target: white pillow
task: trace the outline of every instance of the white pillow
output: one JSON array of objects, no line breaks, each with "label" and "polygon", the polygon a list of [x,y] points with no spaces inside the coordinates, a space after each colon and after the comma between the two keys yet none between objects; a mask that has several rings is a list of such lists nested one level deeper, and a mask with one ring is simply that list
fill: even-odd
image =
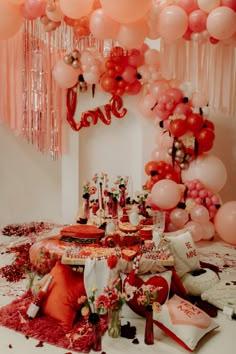
[{"label": "white pillow", "polygon": [[188,272],[195,270],[200,268],[199,257],[195,244],[192,238],[191,233],[187,230],[183,230],[181,233],[180,229],[176,234],[172,233],[169,236],[167,232],[164,236],[164,239],[168,242],[169,248],[173,256],[174,260],[174,265],[177,275],[181,277]]},{"label": "white pillow", "polygon": [[188,301],[181,298],[177,295],[175,295],[161,307],[161,311],[153,314],[154,323],[167,334],[186,349],[192,351],[196,348],[197,344],[200,340],[203,337],[209,332],[215,329],[219,326],[210,316],[200,309]]},{"label": "white pillow", "polygon": [[191,273],[185,273],[181,279],[183,285],[186,291],[189,295],[198,296],[199,296],[205,291],[212,288],[215,284],[217,284],[220,280],[215,272],[210,269],[202,269],[200,270],[204,272],[203,273],[198,275],[194,275],[190,272]]}]

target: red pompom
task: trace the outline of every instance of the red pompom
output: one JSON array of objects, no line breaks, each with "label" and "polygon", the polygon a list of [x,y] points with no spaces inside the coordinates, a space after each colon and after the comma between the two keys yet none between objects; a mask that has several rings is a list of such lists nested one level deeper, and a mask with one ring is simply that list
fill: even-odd
[{"label": "red pompom", "polygon": [[107,262],[108,267],[111,269],[115,268],[118,261],[118,257],[114,255],[112,255],[108,257]]}]

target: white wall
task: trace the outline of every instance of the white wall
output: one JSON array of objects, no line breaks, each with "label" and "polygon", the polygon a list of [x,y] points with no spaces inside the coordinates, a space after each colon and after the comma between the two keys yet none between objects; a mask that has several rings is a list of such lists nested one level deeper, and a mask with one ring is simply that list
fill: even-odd
[{"label": "white wall", "polygon": [[227,170],[227,179],[226,183],[224,187],[220,192],[223,202],[231,201],[236,199],[236,136],[236,117],[230,117],[223,114],[213,114],[213,113],[209,116],[215,125],[215,141],[214,146],[211,152],[220,159],[224,163]]},{"label": "white wall", "polygon": [[[123,97],[123,105],[127,110],[127,114],[122,118],[118,119],[112,115],[112,120],[110,125],[105,125],[100,119],[96,125],[92,125],[88,128],[83,128],[78,132],[79,142],[79,169],[80,185],[87,179],[91,178],[95,172],[107,172],[109,176],[114,178],[118,175],[127,175],[133,177],[134,190],[140,189],[143,179],[143,163],[146,153],[147,145],[143,143],[143,130],[144,125],[148,125],[138,112],[137,108],[137,104],[139,97],[136,96],[132,97]],[[81,112],[101,106],[108,103],[111,96],[98,91],[93,99],[90,91],[82,95],[76,115],[78,121],[80,117]],[[151,129],[149,136],[150,142],[153,138]]]},{"label": "white wall", "polygon": [[61,219],[61,163],[60,161],[53,162],[45,155],[39,153],[21,137],[17,136],[1,123],[0,125],[0,225],[17,222],[25,222],[45,220],[53,220],[59,222]]}]

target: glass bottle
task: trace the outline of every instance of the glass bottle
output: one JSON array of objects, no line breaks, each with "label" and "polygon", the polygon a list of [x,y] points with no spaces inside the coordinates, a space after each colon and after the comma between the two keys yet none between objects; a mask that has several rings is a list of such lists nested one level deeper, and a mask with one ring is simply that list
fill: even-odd
[{"label": "glass bottle", "polygon": [[119,204],[121,208],[124,208],[126,204],[126,189],[124,185],[121,185],[120,188],[120,194],[121,192],[120,197]]},{"label": "glass bottle", "polygon": [[100,326],[100,322],[96,323],[98,324],[94,324],[94,338],[93,345],[92,347],[93,351],[101,351],[102,349],[102,334]]},{"label": "glass bottle", "polygon": [[116,197],[113,197],[112,212],[112,217],[116,219],[117,217],[118,219],[118,209],[119,205],[118,200]]},{"label": "glass bottle", "polygon": [[85,199],[84,197],[83,210],[83,218],[87,220],[89,219],[90,215],[90,198],[88,195]]},{"label": "glass bottle", "polygon": [[28,317],[32,319],[35,318],[43,303],[47,296],[48,289],[53,279],[53,276],[49,274],[48,278],[44,284],[34,298],[29,307],[26,314],[27,314]]},{"label": "glass bottle", "polygon": [[153,310],[151,305],[148,305],[146,308],[146,314],[145,331],[145,335],[144,340],[145,344],[149,345],[154,344],[154,338],[153,321]]}]

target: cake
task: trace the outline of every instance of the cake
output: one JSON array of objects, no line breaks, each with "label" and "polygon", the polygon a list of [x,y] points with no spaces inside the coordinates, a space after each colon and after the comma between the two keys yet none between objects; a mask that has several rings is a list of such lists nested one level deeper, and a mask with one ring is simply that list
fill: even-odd
[{"label": "cake", "polygon": [[82,225],[78,224],[80,225],[73,225],[63,228],[60,232],[62,242],[63,241],[67,240],[68,243],[71,239],[71,242],[75,242],[81,244],[89,244],[94,243],[98,244],[103,236],[105,235],[105,231],[102,229],[100,229],[93,225]]}]

